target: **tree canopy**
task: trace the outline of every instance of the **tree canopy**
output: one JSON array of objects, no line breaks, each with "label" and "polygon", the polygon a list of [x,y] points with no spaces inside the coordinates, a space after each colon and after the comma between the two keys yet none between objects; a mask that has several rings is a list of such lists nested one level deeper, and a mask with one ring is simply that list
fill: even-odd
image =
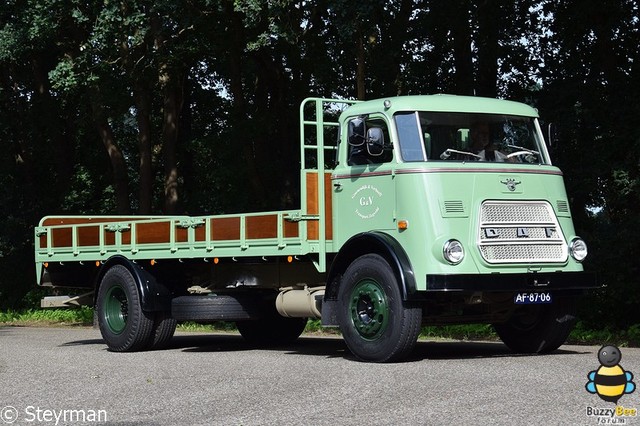
[{"label": "tree canopy", "polygon": [[552,127],[553,160],[563,169],[577,230],[589,241],[591,254],[586,267],[597,271],[608,287],[594,294],[586,320],[618,328],[637,323],[640,243],[640,132],[636,121],[640,114],[640,14],[638,2],[630,0],[605,0],[596,3],[573,0],[447,0],[371,0],[356,2],[344,0],[178,0],[5,0],[0,7],[0,162],[0,306],[16,307],[25,302],[24,295],[33,288],[32,242],[34,225],[44,214],[148,214],[167,213],[208,214],[294,207],[298,204],[298,149],[297,108],[302,99],[313,96],[367,99],[395,95],[445,93],[508,98],[533,104]]}]

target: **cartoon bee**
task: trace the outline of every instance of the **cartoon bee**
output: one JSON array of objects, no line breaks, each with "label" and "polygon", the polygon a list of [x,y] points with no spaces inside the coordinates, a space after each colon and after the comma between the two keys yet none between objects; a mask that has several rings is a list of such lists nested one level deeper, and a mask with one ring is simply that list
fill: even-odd
[{"label": "cartoon bee", "polygon": [[624,370],[619,364],[622,356],[620,350],[614,346],[603,346],[598,353],[598,357],[601,367],[596,370],[589,372],[587,376],[590,381],[585,384],[586,389],[589,393],[596,394],[605,401],[616,403],[620,399],[622,395],[632,393],[635,389],[635,383],[632,381],[633,377],[632,373]]}]

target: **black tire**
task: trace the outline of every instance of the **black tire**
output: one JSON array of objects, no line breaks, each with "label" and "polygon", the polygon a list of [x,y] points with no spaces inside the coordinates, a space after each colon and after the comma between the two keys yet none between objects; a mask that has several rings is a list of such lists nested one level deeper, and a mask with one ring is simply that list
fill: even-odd
[{"label": "black tire", "polygon": [[381,256],[374,254],[367,254],[356,259],[346,270],[341,283],[338,294],[339,311],[338,320],[342,334],[348,348],[360,360],[374,362],[387,362],[398,361],[405,357],[413,350],[419,334],[422,318],[422,310],[420,306],[403,302],[399,284],[390,266]]},{"label": "black tire", "polygon": [[179,321],[213,322],[214,321],[234,321],[256,319],[263,317],[262,304],[254,298],[226,295],[209,295],[205,296],[183,296],[172,299],[172,317]]},{"label": "black tire", "polygon": [[130,352],[144,349],[149,345],[154,323],[152,314],[144,312],[141,307],[137,286],[131,273],[123,265],[114,265],[107,271],[102,280],[99,288],[97,302],[98,322],[100,330],[109,350],[116,352]]},{"label": "black tire", "polygon": [[171,317],[171,313],[162,311],[155,314],[154,322],[151,336],[151,340],[149,348],[153,350],[163,349],[167,347],[175,332],[177,325],[177,320]]},{"label": "black tire", "polygon": [[505,345],[515,353],[549,353],[559,348],[567,339],[575,324],[576,299],[570,298],[558,298],[552,304],[534,305],[524,305],[517,308],[506,323],[494,324],[494,328]]},{"label": "black tire", "polygon": [[235,322],[240,333],[246,341],[253,345],[260,346],[282,345],[291,343],[297,339],[305,329],[307,322],[307,318],[289,318],[281,316],[277,313],[266,315],[263,319],[256,321],[241,321]]}]

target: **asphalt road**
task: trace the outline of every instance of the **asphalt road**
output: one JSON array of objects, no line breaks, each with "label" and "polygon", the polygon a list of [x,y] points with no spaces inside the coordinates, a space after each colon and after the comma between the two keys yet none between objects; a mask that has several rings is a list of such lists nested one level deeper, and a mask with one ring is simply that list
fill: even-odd
[{"label": "asphalt road", "polygon": [[[354,361],[340,338],[303,337],[294,345],[263,350],[249,348],[238,335],[180,333],[175,336],[169,349],[161,351],[123,354],[108,352],[97,330],[85,328],[33,328],[1,327],[0,332],[0,423],[51,425],[59,424],[260,425],[340,425],[545,424],[596,425],[601,418],[587,415],[588,409],[609,409],[617,407],[586,391],[587,373],[600,367],[596,346],[564,346],[554,354],[543,356],[513,356],[500,342],[419,342],[409,362],[394,364],[370,364]],[[634,373],[636,385],[640,376],[640,349],[622,348],[621,367]],[[620,398],[617,405],[640,410],[640,390]],[[614,417],[615,424],[640,424],[640,414]]]}]

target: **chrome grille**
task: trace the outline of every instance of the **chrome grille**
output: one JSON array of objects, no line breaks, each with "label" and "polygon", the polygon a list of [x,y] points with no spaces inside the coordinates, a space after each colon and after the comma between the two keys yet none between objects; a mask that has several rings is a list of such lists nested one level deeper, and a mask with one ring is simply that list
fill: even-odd
[{"label": "chrome grille", "polygon": [[524,204],[501,204],[485,203],[483,206],[481,220],[482,222],[501,223],[538,222],[542,221],[547,222],[551,222],[554,214],[548,210],[544,204],[532,204],[528,203]]},{"label": "chrome grille", "polygon": [[568,251],[563,234],[556,217],[550,204],[542,201],[503,202],[501,201],[486,201],[481,205],[480,222],[478,239],[480,252],[485,261],[489,263],[542,263],[563,262],[567,261]]}]

